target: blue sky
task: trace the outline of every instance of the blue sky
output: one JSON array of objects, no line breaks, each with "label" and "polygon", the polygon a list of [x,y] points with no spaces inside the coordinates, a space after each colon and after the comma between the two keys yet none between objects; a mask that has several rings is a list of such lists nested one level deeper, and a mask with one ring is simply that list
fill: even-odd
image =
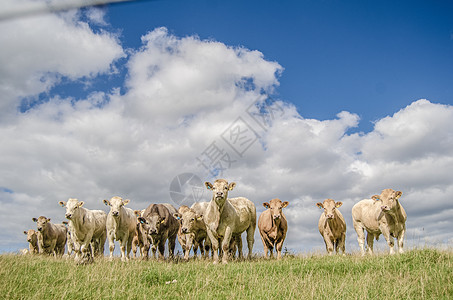
[{"label": "blue sky", "polygon": [[140,37],[146,32],[160,26],[165,26],[176,36],[197,35],[202,39],[212,39],[233,46],[241,46],[262,52],[267,60],[276,61],[284,68],[275,97],[297,104],[300,114],[307,118],[328,119],[334,117],[338,112],[345,110],[356,113],[362,118],[361,129],[369,131],[372,126],[371,122],[390,114],[417,99],[426,98],[439,103],[453,103],[453,4],[449,1],[250,1],[164,1],[139,1],[135,3],[115,5],[109,8],[107,18],[114,28],[121,29],[124,46],[135,48],[140,46]]},{"label": "blue sky", "polygon": [[[388,188],[403,191],[401,200],[409,216],[407,245],[451,245],[453,183],[451,176],[453,164],[453,4],[449,1],[180,1],[140,1],[9,19],[0,19],[0,140],[5,141],[0,147],[0,226],[0,252],[10,252],[27,246],[22,231],[36,226],[30,219],[44,214],[55,222],[64,221],[64,210],[56,204],[72,197],[85,201],[87,208],[108,210],[101,201],[116,196],[132,199],[129,206],[141,210],[151,203],[171,202],[171,183],[182,174],[196,174],[202,182],[215,179],[210,172],[226,160],[209,161],[205,154],[215,144],[231,162],[218,176],[238,183],[231,196],[246,196],[256,204],[258,214],[263,211],[262,203],[276,197],[290,202],[286,212],[290,225],[286,246],[295,251],[323,251],[322,240],[316,228],[320,212],[315,203],[330,198],[344,203],[341,209],[348,225],[346,249],[350,252],[359,250],[349,213],[354,203]],[[226,138],[230,128],[250,129],[249,143],[237,151]],[[269,92],[272,99],[258,113],[270,123],[260,124],[250,113],[263,91]],[[40,2],[5,0],[5,10]],[[263,251],[260,239],[256,233],[256,252]],[[211,164],[207,170],[200,163],[200,158]],[[377,244],[382,251],[386,247],[382,240]],[[204,191],[203,200],[209,200],[208,192]]]}]

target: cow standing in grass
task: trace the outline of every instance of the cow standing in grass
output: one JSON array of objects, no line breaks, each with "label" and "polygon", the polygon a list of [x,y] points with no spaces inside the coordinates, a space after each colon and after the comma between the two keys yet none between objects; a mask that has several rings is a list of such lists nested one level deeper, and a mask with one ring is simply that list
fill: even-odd
[{"label": "cow standing in grass", "polygon": [[137,220],[133,210],[124,206],[131,201],[128,199],[124,200],[120,197],[113,197],[109,200],[103,200],[104,205],[110,206],[110,211],[107,216],[106,225],[107,234],[109,245],[110,256],[108,257],[112,260],[115,246],[114,241],[118,240],[120,244],[121,258],[122,261],[128,261],[132,245],[132,241],[135,233]]},{"label": "cow standing in grass", "polygon": [[373,254],[373,248],[374,238],[378,239],[380,234],[382,233],[387,242],[390,249],[390,254],[395,254],[394,243],[394,238],[397,238],[399,253],[404,253],[403,247],[406,228],[405,224],[407,216],[405,211],[399,200],[403,192],[390,189],[384,189],[380,195],[375,195],[368,199],[362,200],[353,206],[352,211],[353,224],[358,236],[358,241],[362,256],[365,255],[365,229],[367,233],[366,239],[369,253]]},{"label": "cow standing in grass", "polygon": [[343,216],[337,208],[341,207],[342,202],[336,202],[331,199],[326,199],[323,203],[319,202],[316,204],[319,208],[324,210],[319,219],[318,226],[319,231],[324,240],[328,254],[332,255],[334,248],[337,254],[340,249],[344,255],[345,251],[346,224]]},{"label": "cow standing in grass", "polygon": [[59,255],[60,256],[64,254],[66,241],[67,237],[67,228],[62,224],[56,224],[50,223],[51,219],[44,216],[40,216],[39,218],[33,218],[32,220],[37,223],[37,229],[40,234],[38,236],[38,241],[39,253],[43,253],[52,254],[55,256]]},{"label": "cow standing in grass", "polygon": [[266,259],[268,256],[268,250],[270,253],[270,257],[273,258],[273,248],[275,248],[277,253],[277,259],[281,259],[281,254],[283,243],[285,239],[288,227],[286,218],[282,210],[284,208],[289,204],[287,201],[283,202],[279,199],[272,199],[269,203],[264,201],[263,206],[268,209],[261,214],[258,220],[258,227],[263,244]]},{"label": "cow standing in grass", "polygon": [[240,236],[245,231],[247,232],[248,258],[251,259],[254,240],[254,235],[256,224],[256,209],[254,203],[244,197],[232,198],[228,199],[228,192],[232,190],[236,185],[234,182],[230,183],[223,179],[217,179],[213,184],[209,182],[205,182],[207,189],[212,191],[213,194],[205,213],[204,218],[207,230],[207,233],[212,245],[213,259],[214,264],[218,263],[219,259],[218,250],[220,246],[223,252],[222,261],[225,265],[228,262],[231,239],[235,236]]},{"label": "cow standing in grass", "polygon": [[39,253],[38,238],[38,234],[40,234],[39,232],[32,229],[27,230],[29,231],[24,231],[24,233],[27,237],[27,241],[29,244],[29,249],[27,253],[32,254],[37,254]]},{"label": "cow standing in grass", "polygon": [[69,221],[69,228],[70,226],[76,254],[75,261],[79,264],[92,263],[95,256],[103,256],[106,237],[106,224],[107,214],[101,210],[91,210],[83,207],[84,202],[76,199],[70,199],[66,202],[62,201],[58,202],[62,207],[66,207],[66,217]]},{"label": "cow standing in grass", "polygon": [[159,251],[159,259],[163,259],[166,241],[168,240],[169,256],[170,258],[174,258],[174,251],[176,243],[176,239],[179,227],[179,223],[173,215],[173,214],[177,212],[175,208],[168,204],[151,204],[145,211],[142,216],[138,218],[147,235],[151,237],[152,246],[151,247],[154,259],[156,257],[156,252]]}]

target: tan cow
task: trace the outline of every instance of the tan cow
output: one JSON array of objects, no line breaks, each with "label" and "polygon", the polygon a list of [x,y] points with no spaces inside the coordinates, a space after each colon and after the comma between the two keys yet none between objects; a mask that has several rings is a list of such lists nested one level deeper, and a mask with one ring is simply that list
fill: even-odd
[{"label": "tan cow", "polygon": [[178,213],[174,214],[175,218],[180,221],[180,228],[178,232],[178,240],[183,248],[184,254],[184,259],[188,259],[191,248],[194,247],[194,255],[197,256],[198,247],[200,247],[201,256],[205,257],[205,251],[203,243],[207,237],[206,226],[203,220],[203,215],[198,213],[193,209],[186,206],[182,206],[178,209]]},{"label": "tan cow", "polygon": [[69,228],[70,226],[75,249],[75,260],[77,264],[81,264],[92,263],[95,256],[103,256],[106,237],[106,224],[107,214],[101,210],[91,210],[83,207],[84,202],[71,198],[67,202],[61,201],[59,203],[62,207],[66,207],[66,217],[69,221]]},{"label": "tan cow", "polygon": [[31,254],[37,254],[39,253],[38,238],[38,234],[40,234],[39,232],[32,229],[27,230],[29,231],[24,231],[24,234],[27,235],[27,240],[29,244],[29,248],[28,253]]},{"label": "tan cow", "polygon": [[39,231],[38,240],[39,253],[43,253],[52,254],[55,256],[59,255],[60,256],[64,254],[66,241],[67,237],[67,228],[62,224],[56,224],[50,223],[51,219],[44,216],[40,216],[39,218],[32,218],[33,221],[37,223],[37,230]]},{"label": "tan cow", "polygon": [[148,259],[150,246],[151,246],[151,239],[148,235],[144,227],[145,227],[139,220],[140,216],[141,217],[145,210],[134,210],[134,213],[136,217],[136,229],[132,245],[132,251],[135,258],[136,256],[135,254],[137,250],[137,246],[140,251],[140,257],[143,259]]},{"label": "tan cow", "polygon": [[120,197],[113,197],[109,200],[103,200],[104,204],[110,206],[110,211],[107,216],[106,225],[107,234],[109,245],[110,256],[108,257],[112,260],[115,246],[114,241],[116,240],[120,242],[121,260],[123,261],[127,261],[132,247],[132,240],[135,234],[137,219],[132,209],[125,207],[130,201],[129,199],[124,200]]},{"label": "tan cow", "polygon": [[380,195],[375,195],[368,199],[362,200],[353,206],[352,211],[353,224],[358,236],[358,241],[362,256],[365,255],[365,229],[367,233],[366,239],[369,253],[373,254],[373,246],[374,238],[378,239],[380,234],[383,234],[390,249],[390,254],[394,254],[394,238],[397,238],[399,253],[404,253],[403,246],[406,228],[405,224],[407,217],[406,213],[399,200],[403,192],[390,189],[384,189]]},{"label": "tan cow", "polygon": [[168,204],[152,204],[147,207],[144,213],[138,219],[147,235],[151,237],[153,258],[156,258],[156,252],[159,251],[159,258],[164,260],[164,255],[165,245],[168,239],[169,258],[174,259],[174,252],[179,225],[179,221],[172,215],[177,212],[175,208]]},{"label": "tan cow", "polygon": [[319,202],[316,204],[319,208],[324,210],[319,219],[318,226],[319,231],[324,240],[328,254],[332,255],[334,248],[337,254],[340,248],[344,256],[345,250],[346,224],[343,216],[337,208],[341,207],[342,202],[336,202],[332,199],[326,199],[323,203]]},{"label": "tan cow", "polygon": [[251,259],[254,240],[254,235],[256,224],[256,209],[254,203],[244,197],[232,198],[228,199],[228,192],[234,189],[236,184],[234,182],[230,183],[223,179],[217,179],[213,184],[209,182],[205,182],[206,188],[214,193],[203,217],[207,229],[207,233],[212,245],[213,259],[214,264],[218,263],[219,259],[218,249],[220,245],[223,252],[222,262],[225,264],[228,262],[230,245],[231,240],[233,236],[239,236],[245,231],[247,232],[248,258]]},{"label": "tan cow", "polygon": [[265,257],[268,258],[268,250],[270,253],[270,257],[273,258],[273,248],[275,248],[277,253],[277,259],[281,259],[281,254],[283,243],[285,239],[288,227],[286,218],[283,213],[282,208],[286,208],[289,203],[288,201],[283,202],[279,199],[271,199],[270,203],[264,202],[263,206],[268,209],[261,214],[258,220],[258,227],[264,247]]}]

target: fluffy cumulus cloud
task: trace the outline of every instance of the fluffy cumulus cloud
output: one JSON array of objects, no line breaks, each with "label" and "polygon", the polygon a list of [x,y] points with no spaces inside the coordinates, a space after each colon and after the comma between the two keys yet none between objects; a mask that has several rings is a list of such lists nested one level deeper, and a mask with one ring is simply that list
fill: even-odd
[{"label": "fluffy cumulus cloud", "polygon": [[[17,110],[21,101],[47,91],[65,77],[71,80],[90,80],[98,75],[113,72],[115,63],[126,53],[115,36],[106,32],[96,33],[74,13],[61,16],[45,16],[0,24],[2,45],[9,45],[0,52],[0,88],[4,96],[0,134],[3,143],[0,147],[0,173],[1,231],[0,250],[13,251],[26,246],[22,231],[35,226],[30,218],[43,214],[57,222],[63,221],[64,211],[56,202],[72,197],[85,201],[87,208],[106,209],[101,200],[117,195],[131,199],[130,208],[141,209],[152,203],[170,202],[176,206],[182,203],[171,195],[177,188],[169,186],[174,178],[185,173],[193,173],[203,181],[221,177],[238,183],[231,196],[246,196],[255,202],[259,214],[263,211],[262,203],[276,197],[291,202],[286,211],[290,226],[286,246],[293,251],[323,250],[322,238],[316,230],[320,212],[315,203],[329,197],[343,202],[342,211],[348,223],[347,251],[357,250],[350,213],[354,203],[390,187],[403,191],[402,202],[408,213],[408,242],[449,243],[449,232],[444,229],[453,225],[449,217],[452,211],[453,183],[448,176],[453,164],[453,107],[424,100],[416,101],[392,115],[376,121],[373,132],[365,133],[348,133],[361,122],[355,113],[343,111],[331,120],[305,119],[291,103],[268,97],[278,86],[283,69],[277,62],[267,61],[259,51],[229,46],[217,41],[200,39],[196,36],[178,37],[159,27],[143,36],[141,48],[128,51],[125,93],[119,93],[121,86],[93,93],[85,99],[68,99],[53,93],[43,101],[24,112]],[[196,192],[196,200],[209,201],[209,193],[200,186],[199,190],[183,190],[182,194]],[[94,12],[90,17],[102,25],[102,16]],[[256,251],[263,251],[258,232],[256,238]]]}]

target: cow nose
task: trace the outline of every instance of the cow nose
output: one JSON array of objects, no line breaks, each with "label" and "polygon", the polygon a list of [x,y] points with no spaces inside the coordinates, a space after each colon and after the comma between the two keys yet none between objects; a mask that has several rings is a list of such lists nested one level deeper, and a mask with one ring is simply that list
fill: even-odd
[{"label": "cow nose", "polygon": [[385,205],[380,207],[382,208],[380,209],[385,210],[389,210],[388,206]]},{"label": "cow nose", "polygon": [[281,218],[280,217],[280,215],[275,215],[273,216],[274,220]]},{"label": "cow nose", "polygon": [[223,192],[217,192],[217,194],[216,192],[217,196],[222,197],[223,196]]},{"label": "cow nose", "polygon": [[37,227],[38,231],[42,231],[42,227],[38,227],[38,229]]},{"label": "cow nose", "polygon": [[157,230],[155,229],[151,229],[150,232],[150,234],[156,234],[157,232]]},{"label": "cow nose", "polygon": [[329,219],[333,219],[334,217],[334,215],[332,214],[328,214],[326,217]]},{"label": "cow nose", "polygon": [[185,233],[189,232],[188,231],[188,229],[186,228],[182,228],[182,232]]},{"label": "cow nose", "polygon": [[66,215],[65,213],[65,217],[68,219],[69,219],[73,216],[72,215],[67,213]]},{"label": "cow nose", "polygon": [[115,217],[119,215],[119,212],[118,211],[115,211],[111,213],[113,214],[111,215],[115,216]]}]

